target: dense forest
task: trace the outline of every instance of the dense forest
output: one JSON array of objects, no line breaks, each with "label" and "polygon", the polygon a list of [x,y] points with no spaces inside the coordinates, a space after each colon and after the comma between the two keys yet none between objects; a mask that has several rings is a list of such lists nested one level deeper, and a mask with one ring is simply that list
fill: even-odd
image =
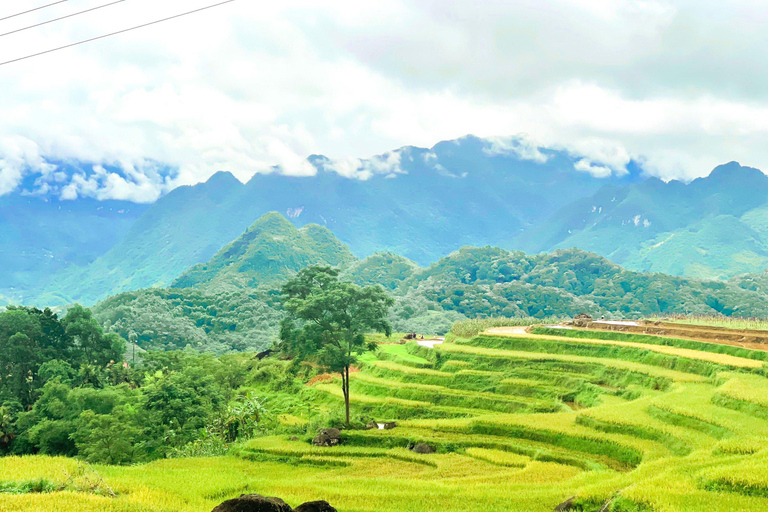
[{"label": "dense forest", "polygon": [[288,394],[296,391],[292,380],[303,372],[311,372],[310,367],[295,367],[288,371],[286,363],[279,361],[260,362],[250,354],[235,354],[218,357],[186,351],[143,352],[139,361],[125,361],[126,341],[113,332],[105,334],[88,309],[75,306],[62,319],[50,310],[12,307],[0,314],[0,356],[2,375],[0,379],[0,454],[44,454],[76,456],[88,461],[115,464],[132,463],[189,453],[223,454],[227,443],[269,427],[275,418],[268,413],[263,400],[250,392],[237,392],[247,384],[250,390],[279,388]]}]

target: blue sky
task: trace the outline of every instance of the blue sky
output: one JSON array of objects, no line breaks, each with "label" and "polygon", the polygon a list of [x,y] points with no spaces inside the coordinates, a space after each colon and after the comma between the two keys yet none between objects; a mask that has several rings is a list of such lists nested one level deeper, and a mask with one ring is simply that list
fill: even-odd
[{"label": "blue sky", "polygon": [[[0,194],[11,192],[27,172],[52,172],[44,161],[81,160],[124,169],[120,180],[106,173],[103,183],[74,184],[68,192],[149,201],[176,185],[201,181],[222,168],[243,179],[279,164],[286,174],[312,174],[305,157],[316,152],[336,159],[339,172],[354,176],[357,159],[410,144],[424,146],[470,133],[485,137],[523,136],[531,147],[562,146],[584,157],[581,172],[619,172],[632,157],[652,176],[687,179],[707,174],[715,165],[731,160],[768,170],[768,96],[764,90],[768,79],[768,3],[753,0],[713,1],[612,0],[464,1],[303,1],[259,2],[239,0],[211,11],[0,68]],[[6,60],[213,3],[197,0],[130,1],[58,23],[0,38],[0,60]],[[0,33],[103,3],[99,0],[71,0],[64,4],[0,23]],[[0,16],[41,4],[36,0],[23,0],[0,8]],[[172,180],[155,171],[158,162],[179,170]]]}]

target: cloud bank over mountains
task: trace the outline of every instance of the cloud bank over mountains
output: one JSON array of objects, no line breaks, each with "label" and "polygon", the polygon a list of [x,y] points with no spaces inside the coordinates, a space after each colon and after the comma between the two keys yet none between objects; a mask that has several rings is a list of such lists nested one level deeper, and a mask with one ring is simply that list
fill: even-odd
[{"label": "cloud bank over mountains", "polygon": [[[317,172],[308,155],[328,155],[325,168],[354,179],[398,175],[400,153],[390,149],[410,145],[425,147],[470,133],[490,139],[489,151],[511,151],[526,160],[546,159],[544,148],[561,148],[578,157],[574,169],[599,176],[626,173],[629,161],[637,162],[649,176],[689,180],[730,159],[768,170],[768,103],[762,87],[768,80],[768,5],[752,1],[570,0],[466,3],[458,0],[425,0],[372,2],[289,0],[267,3],[236,2],[210,11],[56,53],[0,67],[0,196],[21,188],[69,199],[80,196],[150,202],[176,186],[203,181],[222,168],[244,181],[258,171],[307,176]],[[207,5],[202,0],[156,2],[133,0],[83,16],[5,37],[0,62]],[[0,23],[2,33],[72,11],[68,3]],[[83,9],[99,2],[83,0]]]}]

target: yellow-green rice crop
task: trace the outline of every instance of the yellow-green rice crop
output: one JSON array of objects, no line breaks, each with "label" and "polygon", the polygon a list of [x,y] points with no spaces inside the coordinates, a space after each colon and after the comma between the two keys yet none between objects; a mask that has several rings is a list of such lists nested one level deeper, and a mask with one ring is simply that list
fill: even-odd
[{"label": "yellow-green rice crop", "polygon": [[[292,507],[309,500],[326,499],[341,512],[547,512],[574,495],[582,511],[597,512],[608,502],[614,512],[720,512],[768,510],[768,382],[759,359],[695,348],[622,340],[582,339],[553,335],[526,335],[526,350],[515,350],[515,337],[499,349],[481,345],[487,337],[440,345],[432,353],[401,345],[381,345],[378,353],[365,355],[359,372],[352,375],[352,404],[356,417],[383,417],[398,421],[394,430],[345,430],[342,445],[325,449],[308,443],[314,433],[306,409],[287,410],[278,421],[292,432],[259,437],[232,447],[227,457],[167,459],[130,467],[92,466],[84,481],[78,460],[40,456],[0,458],[0,512],[52,511],[57,512],[208,512],[222,500],[250,492],[283,497]],[[341,387],[332,380],[306,386],[307,406],[325,410],[340,405]],[[499,412],[504,403],[542,403],[545,395],[558,407],[556,412]],[[602,357],[546,352],[546,343],[599,349]],[[10,494],[2,489],[20,489],[37,478],[50,483],[57,492]],[[693,360],[707,372],[690,373],[663,366],[675,360]],[[433,454],[416,454],[407,446],[424,441],[438,450]],[[634,353],[652,353],[651,365],[630,359]],[[621,347],[623,360],[618,358],[603,346]],[[477,322],[457,329],[464,334],[482,324]],[[81,474],[76,486],[69,476]],[[83,485],[88,480],[101,482],[96,486]],[[481,323],[503,325],[503,320]]]}]

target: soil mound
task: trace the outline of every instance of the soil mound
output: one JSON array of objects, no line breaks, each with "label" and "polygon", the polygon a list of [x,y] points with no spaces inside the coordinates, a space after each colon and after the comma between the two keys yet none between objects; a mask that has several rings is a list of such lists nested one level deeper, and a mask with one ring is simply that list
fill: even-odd
[{"label": "soil mound", "polygon": [[228,500],[215,507],[212,512],[292,512],[292,508],[280,498],[272,497],[266,497],[256,494],[244,494],[237,498]]},{"label": "soil mound", "polygon": [[300,505],[294,509],[294,512],[337,512],[337,510],[333,507],[326,501],[312,501]]}]

